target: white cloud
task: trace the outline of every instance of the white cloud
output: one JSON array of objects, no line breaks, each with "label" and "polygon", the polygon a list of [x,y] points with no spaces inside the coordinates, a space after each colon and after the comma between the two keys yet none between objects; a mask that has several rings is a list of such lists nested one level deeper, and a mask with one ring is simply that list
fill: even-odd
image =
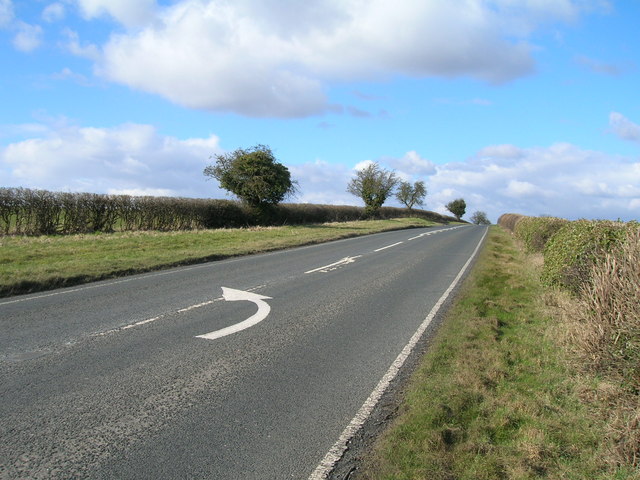
[{"label": "white cloud", "polygon": [[81,11],[85,18],[90,19],[97,18],[106,15],[111,17],[120,23],[128,27],[134,27],[144,25],[152,20],[155,12],[156,4],[155,0],[76,0]]},{"label": "white cloud", "polygon": [[63,4],[55,2],[49,5],[43,10],[42,15],[43,20],[50,23],[62,20],[65,16],[65,8]]},{"label": "white cloud", "polygon": [[501,145],[495,145],[486,147],[479,151],[477,155],[480,157],[490,157],[507,158],[516,159],[521,157],[524,153],[521,149],[513,145],[507,144]]},{"label": "white cloud", "polygon": [[88,86],[91,84],[87,77],[81,74],[76,73],[67,67],[65,67],[60,71],[50,75],[50,78],[54,80],[58,80],[62,81],[69,80],[83,86]]},{"label": "white cloud", "polygon": [[304,203],[339,205],[350,205],[357,204],[358,200],[350,194],[346,192],[347,184],[351,179],[354,170],[342,165],[330,164],[321,160],[315,161],[289,167],[292,176],[298,183],[299,193],[294,200],[295,202]]},{"label": "white cloud", "polygon": [[624,140],[640,142],[640,125],[633,122],[618,112],[611,112],[609,118],[609,123],[612,133]]},{"label": "white cloud", "polygon": [[153,188],[128,188],[122,189],[112,188],[107,191],[106,194],[117,195],[144,196],[161,196],[159,197],[175,196],[174,191],[169,189]]},{"label": "white cloud", "polygon": [[18,22],[18,33],[14,36],[13,43],[14,47],[19,50],[25,52],[31,52],[40,46],[42,42],[43,32],[42,28],[38,25],[31,25],[24,22]]},{"label": "white cloud", "polygon": [[0,28],[6,27],[10,24],[14,17],[13,6],[11,0],[0,0]]},{"label": "white cloud", "polygon": [[[544,147],[521,149],[513,146],[513,155],[505,155],[511,148],[490,147],[483,149],[467,161],[437,166],[437,173],[429,178],[428,189],[434,194],[432,199],[436,200],[435,209],[444,213],[444,204],[456,197],[464,197],[467,201],[467,213],[477,210],[486,211],[494,221],[503,213],[514,212],[530,215],[548,214],[572,219],[581,218],[611,218],[640,219],[640,211],[633,208],[634,200],[640,196],[640,163],[636,160],[595,151],[585,150],[570,144],[562,143]],[[492,149],[496,155],[489,155]]]},{"label": "white cloud", "polygon": [[[273,0],[238,0],[234,2],[207,0],[183,0],[161,7],[152,0],[133,2],[126,0],[76,0],[87,19],[107,14],[128,26],[138,26],[137,30],[113,35],[101,49],[101,56],[96,65],[97,72],[112,81],[159,95],[183,106],[214,111],[228,111],[254,117],[298,117],[319,114],[332,109],[324,92],[331,82],[359,79],[373,81],[397,75],[420,77],[471,77],[492,83],[506,82],[531,73],[535,69],[529,35],[548,21],[572,21],[591,1],[563,0],[514,2],[510,0],[462,0],[458,2],[444,2],[437,0],[406,0],[394,3],[387,0],[309,0],[305,2]],[[488,100],[476,99],[473,103],[486,106]]]},{"label": "white cloud", "polygon": [[209,156],[220,152],[218,137],[180,140],[174,137],[162,136],[151,125],[125,124],[112,128],[97,128],[62,125],[41,127],[40,135],[0,148],[0,170],[3,174],[3,186],[21,186],[66,191],[86,191],[98,193],[115,192],[160,192],[164,195],[193,196],[222,196],[216,184],[208,183],[201,170],[210,163]]},{"label": "white cloud", "polygon": [[531,197],[539,195],[542,193],[542,190],[537,187],[533,184],[529,182],[516,180],[511,180],[508,184],[506,189],[502,190],[507,197],[517,198],[524,197]]},{"label": "white cloud", "polygon": [[402,158],[396,159],[387,159],[387,163],[403,178],[408,179],[415,177],[427,176],[435,173],[436,168],[434,163],[421,157],[416,151],[408,151]]},{"label": "white cloud", "polygon": [[376,162],[372,161],[373,160],[365,160],[360,162],[359,162],[354,166],[353,170],[355,171],[359,171],[363,170]]},{"label": "white cloud", "polygon": [[62,46],[74,55],[96,61],[98,61],[100,57],[100,52],[98,47],[95,44],[81,45],[78,33],[70,29],[67,28],[63,30],[62,34],[67,40]]}]

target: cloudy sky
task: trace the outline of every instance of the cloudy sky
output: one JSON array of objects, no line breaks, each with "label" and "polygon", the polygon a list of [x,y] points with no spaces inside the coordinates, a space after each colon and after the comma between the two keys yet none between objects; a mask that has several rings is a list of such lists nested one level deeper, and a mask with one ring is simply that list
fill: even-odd
[{"label": "cloudy sky", "polygon": [[361,205],[361,201],[345,191],[357,167],[374,160],[409,181],[424,180],[428,191],[425,208],[445,213],[444,205],[459,196],[467,200],[467,215],[484,210],[493,222],[504,212],[579,218],[640,219],[640,0],[0,0],[0,187],[26,187],[62,191],[224,198],[229,196],[201,173],[214,154],[266,143],[300,184],[296,202]]}]

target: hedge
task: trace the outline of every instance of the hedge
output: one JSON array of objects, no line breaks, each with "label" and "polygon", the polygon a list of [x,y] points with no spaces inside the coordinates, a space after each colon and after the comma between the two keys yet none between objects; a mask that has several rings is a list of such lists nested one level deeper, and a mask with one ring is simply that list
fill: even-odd
[{"label": "hedge", "polygon": [[[171,231],[198,229],[228,228],[261,225],[304,224],[350,221],[364,219],[366,215],[363,207],[304,204],[283,204],[258,212],[239,202],[227,200],[97,194],[57,192],[20,188],[0,188],[0,235],[39,235],[148,230]],[[447,216],[424,210],[384,207],[379,210],[378,218],[388,218],[414,216],[442,223],[456,221],[453,217]]]}]

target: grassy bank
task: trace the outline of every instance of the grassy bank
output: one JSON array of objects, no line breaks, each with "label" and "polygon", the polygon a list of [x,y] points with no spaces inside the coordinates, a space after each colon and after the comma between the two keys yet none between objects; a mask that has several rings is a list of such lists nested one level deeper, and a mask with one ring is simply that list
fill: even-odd
[{"label": "grassy bank", "polygon": [[41,290],[174,266],[274,250],[397,229],[430,226],[436,223],[418,218],[402,218],[389,220],[363,221],[300,226],[205,230],[181,232],[138,232],[60,236],[22,237],[0,236],[0,296]]},{"label": "grassy bank", "polygon": [[378,442],[357,478],[376,479],[526,479],[535,478],[598,479],[637,478],[639,472],[611,461],[610,453],[614,449],[597,406],[584,400],[584,392],[592,389],[596,379],[579,375],[562,341],[561,324],[553,316],[543,300],[550,294],[540,283],[540,265],[533,262],[515,244],[510,234],[497,227],[493,227],[477,266],[466,281],[458,301],[449,314],[428,354],[412,379],[398,417]]}]

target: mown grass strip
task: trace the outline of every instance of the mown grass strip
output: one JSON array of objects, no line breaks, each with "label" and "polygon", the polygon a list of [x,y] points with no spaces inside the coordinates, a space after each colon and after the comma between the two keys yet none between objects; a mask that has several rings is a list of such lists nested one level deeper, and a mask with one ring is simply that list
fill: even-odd
[{"label": "mown grass strip", "polygon": [[412,379],[398,417],[378,441],[373,453],[357,478],[376,479],[417,479],[450,480],[561,478],[570,479],[600,479],[631,478],[631,472],[607,465],[603,458],[606,450],[605,427],[579,399],[575,376],[554,331],[553,320],[546,314],[541,300],[544,290],[539,281],[539,272],[515,246],[511,236],[499,227],[492,227],[486,246],[424,360]]},{"label": "mown grass strip", "polygon": [[435,223],[417,217],[400,219],[365,221],[299,226],[206,230],[182,232],[146,232],[36,237],[0,237],[0,296],[29,292],[170,267],[269,251],[398,229],[431,226]]}]

